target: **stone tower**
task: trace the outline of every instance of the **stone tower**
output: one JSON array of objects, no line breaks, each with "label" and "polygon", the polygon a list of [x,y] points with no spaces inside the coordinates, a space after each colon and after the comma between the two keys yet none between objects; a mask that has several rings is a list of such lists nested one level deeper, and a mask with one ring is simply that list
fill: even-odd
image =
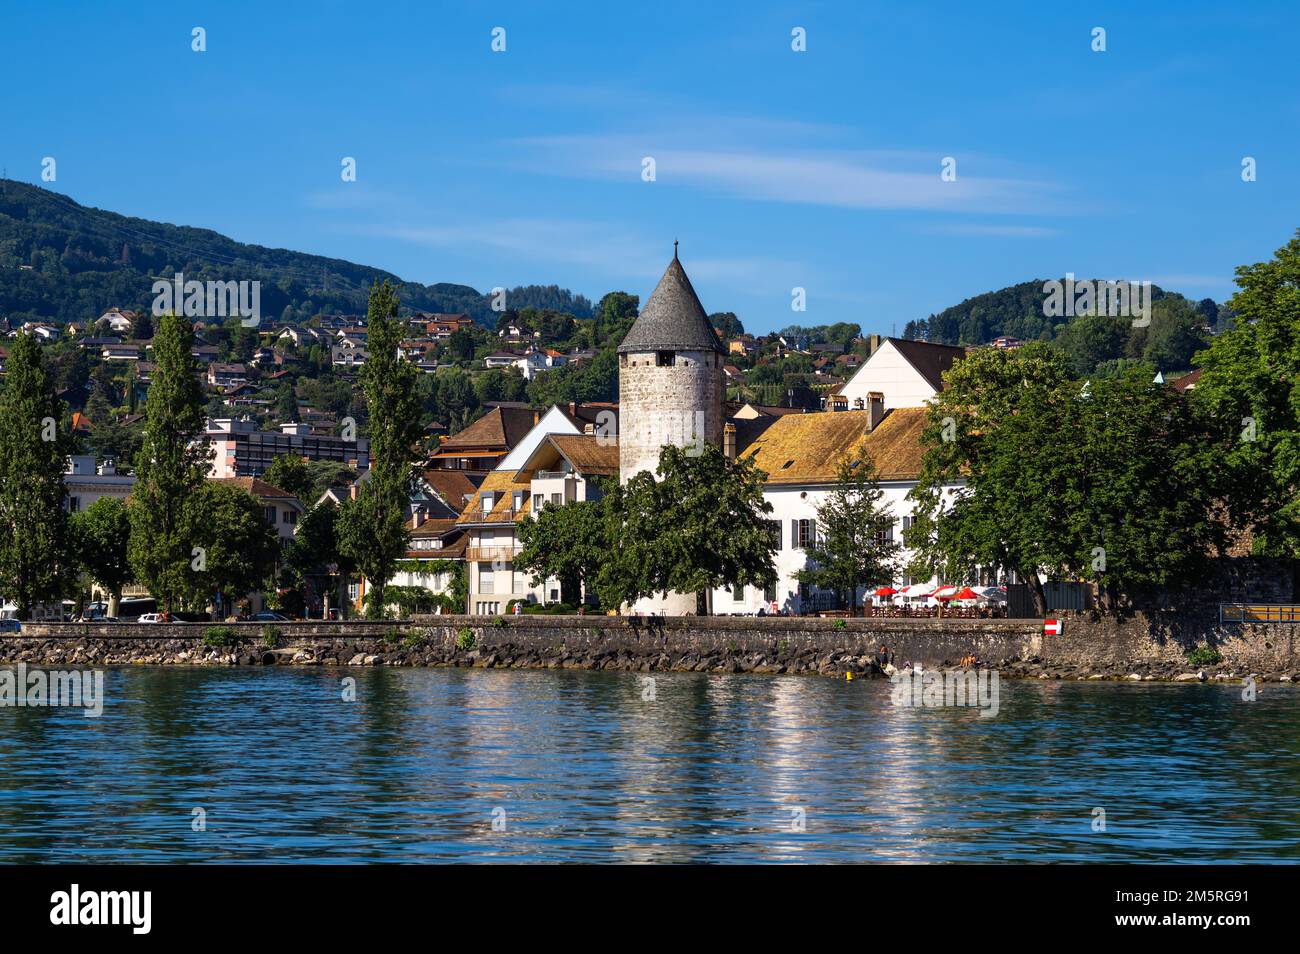
[{"label": "stone tower", "polygon": [[[672,261],[618,349],[619,357],[619,445],[620,479],[625,482],[638,471],[655,472],[662,447],[669,444],[682,447],[701,446],[705,441],[720,447],[723,437],[725,352],[677,256],[675,247]],[[671,615],[692,615],[696,610],[695,594],[669,594],[666,599],[641,600],[633,609]]]}]

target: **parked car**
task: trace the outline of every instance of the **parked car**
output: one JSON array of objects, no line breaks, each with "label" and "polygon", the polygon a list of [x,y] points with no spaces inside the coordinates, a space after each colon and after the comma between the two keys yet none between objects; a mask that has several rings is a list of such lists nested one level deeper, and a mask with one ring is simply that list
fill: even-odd
[{"label": "parked car", "polygon": [[21,624],[19,620],[6,618],[0,620],[0,633],[21,633]]},{"label": "parked car", "polygon": [[138,617],[136,621],[139,623],[158,623],[162,622],[163,614],[157,613],[147,613]]},{"label": "parked car", "polygon": [[263,611],[249,616],[248,621],[261,622],[288,622],[289,618],[283,615],[270,611]]}]

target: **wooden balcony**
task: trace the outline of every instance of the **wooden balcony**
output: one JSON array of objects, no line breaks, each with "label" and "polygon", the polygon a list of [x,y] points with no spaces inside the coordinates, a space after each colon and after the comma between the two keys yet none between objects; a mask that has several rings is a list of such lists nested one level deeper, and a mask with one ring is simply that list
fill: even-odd
[{"label": "wooden balcony", "polygon": [[511,562],[520,549],[510,546],[489,546],[485,547],[467,547],[465,551],[465,560],[472,562],[489,562],[493,563],[500,562],[504,563]]}]

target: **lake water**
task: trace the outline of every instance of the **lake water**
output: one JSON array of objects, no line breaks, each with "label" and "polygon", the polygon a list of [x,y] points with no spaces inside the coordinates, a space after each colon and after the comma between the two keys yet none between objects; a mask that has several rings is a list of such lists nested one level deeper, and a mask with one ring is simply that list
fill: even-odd
[{"label": "lake water", "polygon": [[[1001,681],[998,716],[983,719],[972,709],[911,709],[892,706],[888,682],[804,677],[656,674],[652,690],[639,674],[540,671],[261,669],[127,668],[106,670],[104,713],[95,719],[69,708],[0,708],[0,862],[159,862],[574,861],[607,862],[1295,861],[1300,858],[1300,689],[1269,684],[1249,703],[1236,686]],[[355,701],[343,701],[340,677],[356,677]],[[1105,831],[1094,831],[1096,808],[1105,809]]]}]

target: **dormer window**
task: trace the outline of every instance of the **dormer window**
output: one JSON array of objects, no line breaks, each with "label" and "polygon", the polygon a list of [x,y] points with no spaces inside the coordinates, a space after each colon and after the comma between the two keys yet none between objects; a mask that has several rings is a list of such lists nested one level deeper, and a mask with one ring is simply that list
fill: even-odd
[{"label": "dormer window", "polygon": [[656,354],[656,365],[660,367],[672,367],[675,363],[675,351],[658,351]]}]

